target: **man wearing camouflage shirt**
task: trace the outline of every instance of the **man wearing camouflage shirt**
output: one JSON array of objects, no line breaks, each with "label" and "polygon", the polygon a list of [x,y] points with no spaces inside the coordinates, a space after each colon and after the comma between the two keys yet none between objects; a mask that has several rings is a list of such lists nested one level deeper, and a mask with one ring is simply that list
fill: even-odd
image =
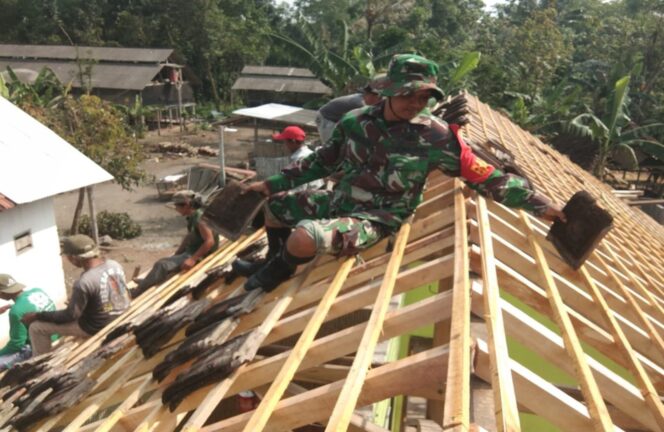
[{"label": "man wearing camouflage shirt", "polygon": [[[398,230],[405,218],[412,214],[422,200],[422,193],[428,173],[436,168],[451,176],[461,176],[472,188],[506,206],[522,208],[546,219],[564,218],[563,212],[546,198],[530,189],[525,179],[501,171],[477,158],[459,136],[457,127],[431,115],[426,108],[431,98],[443,99],[443,92],[436,84],[438,64],[418,55],[402,54],[393,57],[379,91],[386,99],[379,104],[351,111],[341,119],[327,144],[305,159],[262,182],[253,183],[250,188],[270,196],[266,213],[267,230],[295,226],[294,232],[284,231],[288,237],[284,248],[245,282],[245,290],[260,288],[269,292],[292,275],[297,265],[312,260],[316,254],[325,253],[352,255]],[[297,193],[284,192],[297,186],[336,173],[341,173],[333,190],[306,191]]]}]

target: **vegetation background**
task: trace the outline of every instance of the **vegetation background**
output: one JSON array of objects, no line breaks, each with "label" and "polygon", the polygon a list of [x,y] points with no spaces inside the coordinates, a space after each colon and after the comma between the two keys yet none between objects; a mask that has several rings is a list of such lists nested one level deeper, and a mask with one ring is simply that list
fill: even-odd
[{"label": "vegetation background", "polygon": [[[66,44],[132,47],[173,47],[180,62],[189,66],[189,79],[196,84],[198,103],[222,111],[230,99],[230,87],[245,64],[308,67],[339,96],[386,67],[392,53],[416,51],[440,63],[440,84],[449,92],[465,87],[512,117],[519,124],[570,155],[574,160],[602,177],[607,163],[633,169],[648,158],[661,166],[664,160],[662,117],[664,113],[664,0],[510,0],[489,13],[481,0],[295,0],[290,4],[269,0],[0,0],[0,43],[45,44]],[[480,58],[474,71],[451,83],[451,74],[471,52]],[[127,172],[127,185],[141,177]],[[309,103],[313,108],[325,102],[320,100]]]}]

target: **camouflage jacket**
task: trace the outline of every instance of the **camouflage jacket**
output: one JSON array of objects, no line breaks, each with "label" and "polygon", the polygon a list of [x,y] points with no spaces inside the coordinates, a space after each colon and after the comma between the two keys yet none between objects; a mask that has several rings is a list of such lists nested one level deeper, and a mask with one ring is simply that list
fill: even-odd
[{"label": "camouflage jacket", "polygon": [[265,180],[271,193],[287,190],[305,183],[334,174],[337,180],[331,205],[333,215],[354,217],[375,221],[386,225],[392,229],[397,229],[406,217],[411,214],[422,200],[422,194],[427,176],[433,169],[440,169],[446,175],[463,177],[467,184],[481,193],[507,206],[523,208],[537,215],[543,213],[547,207],[548,200],[528,187],[528,181],[512,174],[506,174],[477,158],[458,135],[456,125],[451,126],[425,110],[409,121],[387,122],[383,117],[384,103],[358,109],[345,115],[337,125],[329,142],[304,159],[284,169],[281,173]]}]

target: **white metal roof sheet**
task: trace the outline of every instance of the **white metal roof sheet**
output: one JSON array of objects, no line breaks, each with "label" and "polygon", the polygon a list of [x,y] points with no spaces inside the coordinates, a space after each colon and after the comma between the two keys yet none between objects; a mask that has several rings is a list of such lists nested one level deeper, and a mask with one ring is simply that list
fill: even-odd
[{"label": "white metal roof sheet", "polygon": [[302,107],[294,107],[292,106],[274,103],[269,103],[261,106],[249,108],[244,108],[233,111],[233,114],[249,117],[270,120],[302,110]]},{"label": "white metal roof sheet", "polygon": [[27,203],[50,196],[114,179],[110,174],[64,140],[51,130],[4,98],[0,97],[0,193],[18,204]]}]

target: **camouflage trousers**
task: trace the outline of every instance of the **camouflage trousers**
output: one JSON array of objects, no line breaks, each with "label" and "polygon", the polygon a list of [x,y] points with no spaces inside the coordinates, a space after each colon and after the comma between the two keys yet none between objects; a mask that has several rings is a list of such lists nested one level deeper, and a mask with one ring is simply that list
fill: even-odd
[{"label": "camouflage trousers", "polygon": [[271,222],[304,229],[315,241],[318,254],[329,253],[342,256],[352,255],[375,244],[390,232],[383,225],[369,220],[337,214],[331,206],[333,192],[325,190],[307,190],[296,192],[283,192],[271,196],[266,206],[266,220]]}]

